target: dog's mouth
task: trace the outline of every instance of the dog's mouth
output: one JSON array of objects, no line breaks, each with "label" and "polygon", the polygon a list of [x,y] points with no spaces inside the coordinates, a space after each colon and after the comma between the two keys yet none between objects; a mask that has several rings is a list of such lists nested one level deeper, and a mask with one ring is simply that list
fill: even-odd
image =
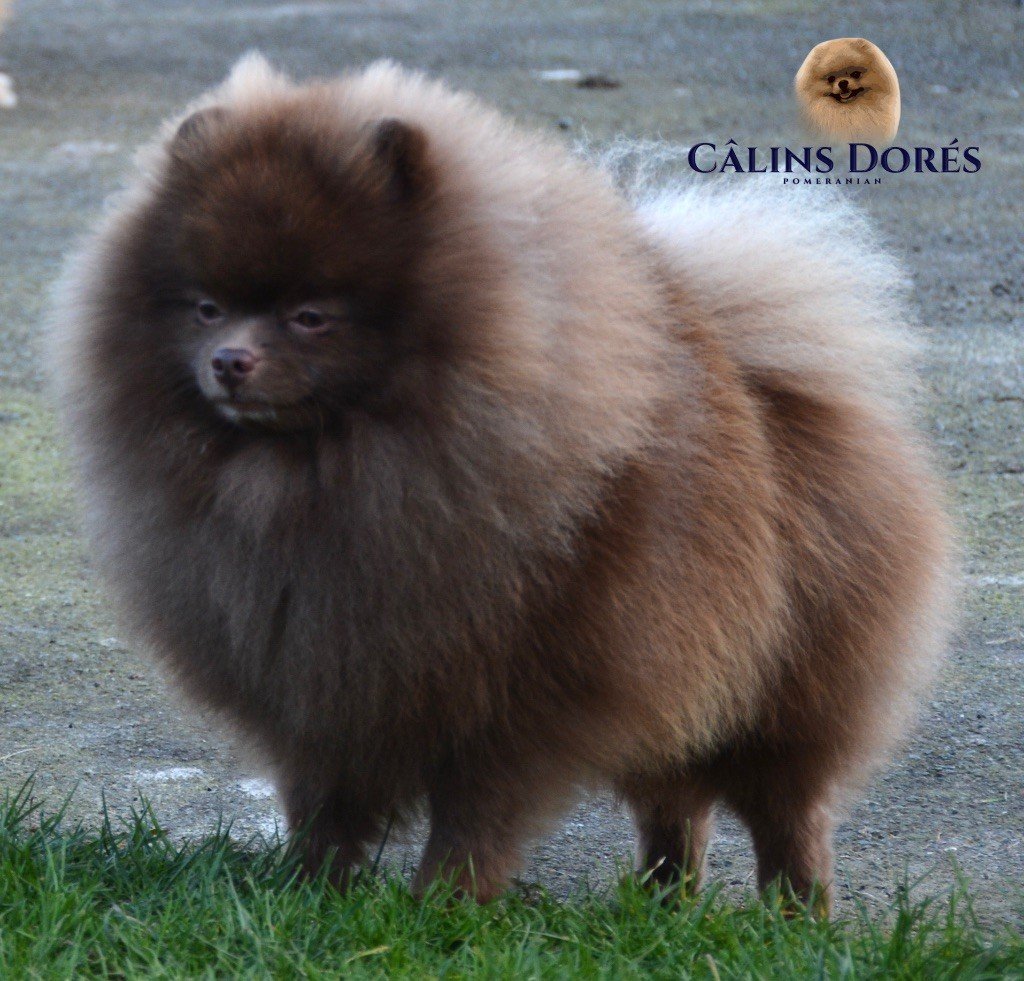
[{"label": "dog's mouth", "polygon": [[834,93],[830,93],[830,97],[841,103],[847,103],[854,100],[866,90],[865,86],[854,89],[849,89],[844,92]]},{"label": "dog's mouth", "polygon": [[250,421],[271,421],[276,414],[278,407],[266,401],[231,397],[212,399],[213,404],[223,416],[233,422]]},{"label": "dog's mouth", "polygon": [[248,399],[236,396],[211,399],[212,403],[222,417],[237,425],[254,425],[273,429],[282,428],[291,428],[299,418],[308,415],[309,406],[305,402],[275,403],[260,399]]}]

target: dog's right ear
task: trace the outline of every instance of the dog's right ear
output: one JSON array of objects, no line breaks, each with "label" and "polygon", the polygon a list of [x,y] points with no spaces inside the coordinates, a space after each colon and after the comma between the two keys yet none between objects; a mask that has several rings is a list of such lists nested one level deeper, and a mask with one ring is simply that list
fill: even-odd
[{"label": "dog's right ear", "polygon": [[169,145],[170,154],[175,161],[186,163],[194,162],[206,155],[212,142],[215,132],[221,127],[228,116],[228,110],[219,106],[212,106],[197,111],[188,116],[179,126]]}]

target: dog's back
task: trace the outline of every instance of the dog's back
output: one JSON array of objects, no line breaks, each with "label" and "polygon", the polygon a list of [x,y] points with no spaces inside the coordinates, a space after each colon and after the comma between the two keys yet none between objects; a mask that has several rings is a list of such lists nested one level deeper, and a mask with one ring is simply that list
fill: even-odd
[{"label": "dog's back", "polygon": [[[763,690],[747,692],[758,708],[754,721],[685,768],[685,777],[665,783],[663,775],[633,774],[622,783],[642,830],[645,861],[654,868],[662,860],[697,875],[710,804],[720,799],[736,810],[753,831],[763,883],[781,873],[806,894],[830,879],[829,821],[838,792],[857,780],[912,716],[913,695],[932,673],[946,637],[951,596],[951,538],[942,497],[912,426],[914,386],[906,367],[913,348],[906,335],[902,276],[856,212],[832,201],[804,202],[749,184],[741,191],[665,191],[641,200],[638,213],[657,249],[665,256],[682,323],[723,354],[731,376],[716,383],[758,420],[746,437],[766,446],[765,486],[705,506],[720,522],[742,527],[758,509],[776,534],[765,538],[777,557],[761,574],[777,577],[786,596],[775,615],[784,622],[767,641],[772,669],[762,675]],[[718,582],[702,582],[711,597],[727,590],[731,576],[727,571]],[[709,461],[726,489],[730,462]],[[732,561],[736,576],[745,576],[738,552]]]},{"label": "dog's back", "polygon": [[[848,608],[900,592],[912,606],[917,592],[924,609],[939,607],[932,592],[946,590],[949,530],[925,453],[914,431],[916,383],[910,365],[917,352],[903,298],[908,286],[897,264],[877,240],[861,213],[832,199],[795,200],[756,182],[727,190],[688,189],[651,194],[638,204],[638,214],[671,268],[684,318],[703,324],[724,348],[758,405],[776,460],[776,474],[794,507],[808,564],[798,571],[798,582],[814,584],[804,591],[825,590],[829,574],[845,589]],[[926,664],[938,651],[919,633],[898,655],[900,673],[908,678],[928,678]],[[919,568],[905,570],[908,581],[898,585],[895,572],[911,559]],[[930,623],[915,616],[908,617],[927,634]]]}]

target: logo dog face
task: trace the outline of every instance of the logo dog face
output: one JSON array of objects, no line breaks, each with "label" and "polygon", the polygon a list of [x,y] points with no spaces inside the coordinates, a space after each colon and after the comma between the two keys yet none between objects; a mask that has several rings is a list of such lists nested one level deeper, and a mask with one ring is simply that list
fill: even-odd
[{"label": "logo dog face", "polygon": [[855,140],[860,139],[879,144],[891,142],[897,131],[900,112],[899,83],[891,63],[879,48],[864,38],[840,38],[820,43],[808,55],[795,78],[795,88],[804,123],[817,136]]},{"label": "logo dog face", "polygon": [[824,80],[830,88],[829,96],[839,102],[844,103],[851,101],[867,91],[866,82],[861,83],[870,70],[863,66],[851,66],[841,69],[832,69]]}]

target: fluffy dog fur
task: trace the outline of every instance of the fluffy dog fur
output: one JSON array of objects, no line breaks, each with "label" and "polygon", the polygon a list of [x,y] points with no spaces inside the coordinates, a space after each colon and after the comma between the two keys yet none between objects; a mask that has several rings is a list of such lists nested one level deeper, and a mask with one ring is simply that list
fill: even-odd
[{"label": "fluffy dog fur", "polygon": [[[632,206],[604,173],[465,96],[384,62],[332,82],[298,87],[252,56],[143,156],[141,178],[84,251],[64,288],[58,319],[61,400],[81,463],[94,549],[133,630],[199,701],[224,713],[269,762],[292,826],[307,826],[311,867],[336,848],[339,869],[358,863],[385,823],[427,801],[432,826],[417,883],[448,872],[483,899],[503,890],[527,839],[557,814],[581,785],[612,784],[636,813],[642,866],[659,882],[698,878],[712,805],[731,806],[752,830],[762,883],[784,875],[802,896],[830,881],[831,808],[906,719],[909,695],[942,648],[949,536],[935,483],[907,419],[899,276],[854,215],[832,203],[808,207],[761,192],[668,192]],[[211,351],[228,342],[255,352],[259,366],[229,399],[211,378]],[[308,316],[274,313],[314,298],[347,312],[309,334]],[[836,220],[860,258],[851,267],[833,247]]]},{"label": "fluffy dog fur", "polygon": [[890,61],[876,45],[862,38],[839,38],[820,43],[811,50],[795,77],[795,90],[804,123],[814,134],[823,138],[867,142],[880,146],[893,142],[898,130],[901,108],[898,78]]}]

